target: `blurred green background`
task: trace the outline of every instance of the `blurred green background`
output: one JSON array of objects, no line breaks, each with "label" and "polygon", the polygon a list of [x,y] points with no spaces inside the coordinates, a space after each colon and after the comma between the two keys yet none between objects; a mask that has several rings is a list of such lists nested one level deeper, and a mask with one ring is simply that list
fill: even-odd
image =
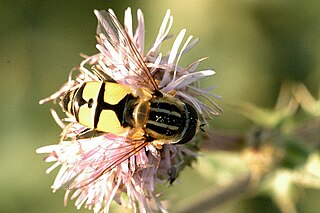
[{"label": "blurred green background", "polygon": [[[297,1],[277,1],[231,0],[223,1],[211,0],[193,1],[189,0],[179,1],[151,1],[145,0],[129,1],[125,0],[119,1],[97,0],[41,1],[37,0],[25,1],[11,1],[5,0],[0,2],[0,70],[1,74],[0,91],[1,114],[0,139],[0,212],[76,212],[72,200],[67,207],[63,206],[64,191],[60,190],[56,194],[51,193],[50,187],[58,170],[46,176],[45,171],[50,165],[41,161],[44,157],[35,153],[36,148],[58,142],[61,129],[55,123],[50,114],[49,109],[55,106],[51,103],[41,106],[37,102],[56,91],[67,79],[69,71],[81,61],[79,53],[92,54],[96,53],[95,44],[95,31],[97,22],[92,10],[113,8],[121,21],[125,9],[130,6],[135,16],[136,9],[141,8],[144,14],[146,25],[146,48],[150,47],[156,36],[166,10],[171,8],[174,19],[172,34],[177,35],[181,28],[186,28],[188,33],[200,38],[200,43],[182,59],[181,65],[186,65],[203,56],[209,56],[209,60],[202,63],[201,69],[212,68],[218,73],[209,80],[218,86],[215,92],[223,97],[222,101],[217,101],[224,110],[224,115],[214,120],[212,128],[230,132],[242,133],[251,124],[224,104],[237,100],[245,100],[261,106],[272,107],[275,103],[281,83],[285,80],[303,82],[314,95],[318,91],[320,75],[320,4],[317,0]],[[180,182],[166,190],[165,196],[173,203],[171,210],[175,212],[186,203],[204,195],[203,191],[216,182],[210,176],[218,171],[208,168],[205,156],[193,169],[186,169],[180,177]],[[278,212],[271,200],[261,197],[253,199],[243,196],[220,206],[216,212]],[[320,193],[316,191],[307,191],[302,202],[298,204],[299,212],[314,212],[314,208],[319,208]],[[230,177],[233,181],[237,181],[237,177]],[[200,175],[196,169],[203,169]],[[89,212],[83,209],[77,212]]]}]

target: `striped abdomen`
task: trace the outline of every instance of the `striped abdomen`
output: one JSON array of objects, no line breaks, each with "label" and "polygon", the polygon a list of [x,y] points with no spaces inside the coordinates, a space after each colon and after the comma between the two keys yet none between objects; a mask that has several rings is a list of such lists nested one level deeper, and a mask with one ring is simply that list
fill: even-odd
[{"label": "striped abdomen", "polygon": [[153,138],[159,140],[166,140],[171,143],[185,143],[191,140],[194,136],[196,132],[197,128],[198,120],[198,116],[194,108],[190,105],[181,101],[170,96],[163,97],[157,97],[150,100],[150,108],[149,115],[145,128],[147,133]]}]

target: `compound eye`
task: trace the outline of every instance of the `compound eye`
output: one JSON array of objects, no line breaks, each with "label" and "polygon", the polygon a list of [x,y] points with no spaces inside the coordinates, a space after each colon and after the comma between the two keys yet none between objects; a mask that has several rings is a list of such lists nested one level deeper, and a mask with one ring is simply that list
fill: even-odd
[{"label": "compound eye", "polygon": [[189,124],[185,127],[186,129],[186,130],[180,141],[179,140],[178,144],[181,144],[189,142],[191,140],[192,140],[196,133],[198,128],[198,115],[194,107],[187,103],[185,103],[186,109],[187,119],[186,123]]},{"label": "compound eye", "polygon": [[92,108],[93,104],[93,99],[91,99],[93,98],[89,99],[88,103],[88,107],[91,108]]}]

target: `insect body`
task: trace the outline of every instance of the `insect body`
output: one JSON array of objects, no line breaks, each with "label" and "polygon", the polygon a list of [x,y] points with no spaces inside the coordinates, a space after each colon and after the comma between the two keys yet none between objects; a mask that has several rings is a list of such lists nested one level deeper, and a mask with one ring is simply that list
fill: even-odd
[{"label": "insect body", "polygon": [[[96,163],[100,166],[92,167],[95,171],[84,183],[73,183],[69,188],[78,188],[90,183],[107,172],[111,170],[150,144],[154,145],[151,149],[155,147],[161,149],[163,144],[172,144],[189,142],[195,135],[200,126],[197,112],[194,106],[169,94],[162,92],[158,86],[158,84],[151,73],[151,69],[158,68],[154,67],[149,68],[143,57],[137,48],[132,38],[112,13],[104,11],[95,11],[99,21],[97,32],[99,39],[111,54],[119,54],[116,63],[103,64],[104,69],[92,70],[99,81],[86,81],[79,84],[75,89],[71,89],[63,94],[60,104],[65,111],[75,118],[77,122],[87,127],[91,130],[104,133],[110,133],[125,139],[119,148],[119,152],[111,152],[109,156],[105,159],[103,165],[100,160]],[[107,76],[112,76],[113,72],[121,72],[131,73],[126,76],[132,83],[123,83],[111,82]],[[106,73],[110,70],[111,74]]]},{"label": "insect body", "polygon": [[170,95],[159,92],[152,94],[142,88],[137,89],[127,85],[121,85],[116,83],[106,82],[86,82],[76,89],[67,93],[62,99],[61,104],[64,110],[74,116],[77,122],[94,130],[121,135],[127,133],[133,135],[139,131],[140,136],[159,144],[181,143],[185,143],[191,140],[194,136],[198,127],[198,115],[194,108],[189,104],[181,101],[175,98]]}]

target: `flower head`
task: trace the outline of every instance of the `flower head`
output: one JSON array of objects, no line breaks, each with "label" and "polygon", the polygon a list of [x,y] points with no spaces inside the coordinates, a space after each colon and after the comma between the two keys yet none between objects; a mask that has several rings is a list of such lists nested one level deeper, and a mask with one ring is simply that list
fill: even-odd
[{"label": "flower head", "polygon": [[[79,208],[83,205],[97,212],[103,210],[107,213],[112,200],[122,205],[143,212],[151,212],[153,208],[166,212],[165,208],[158,199],[155,187],[158,183],[173,182],[182,168],[191,159],[195,159],[197,155],[188,145],[173,145],[169,143],[157,144],[147,140],[130,140],[130,133],[116,134],[106,132],[92,131],[78,121],[72,113],[66,112],[67,117],[62,121],[53,110],[52,115],[63,129],[62,135],[59,144],[38,148],[37,153],[49,153],[46,162],[57,162],[48,169],[47,173],[61,165],[60,170],[52,186],[53,191],[63,188],[67,189],[65,203],[72,192],[71,199],[76,199],[75,205]],[[191,42],[193,36],[189,36],[182,46],[182,41],[186,32],[185,28],[181,31],[174,42],[169,55],[162,55],[160,48],[161,44],[169,37],[168,33],[172,25],[173,19],[168,9],[161,26],[159,33],[150,50],[145,55],[144,46],[144,19],[141,11],[137,10],[138,25],[134,34],[133,30],[131,10],[129,7],[125,12],[124,27],[120,24],[112,10],[106,11],[94,11],[98,19],[97,36],[97,48],[100,52],[92,56],[86,56],[84,61],[76,69],[81,72],[73,78],[71,74],[69,80],[59,91],[39,103],[43,103],[50,100],[63,99],[69,91],[74,91],[86,82],[114,81],[121,85],[126,85],[136,90],[143,88],[147,91],[157,88],[160,92],[190,103],[200,116],[201,123],[205,123],[207,119],[219,114],[221,110],[210,98],[210,96],[217,97],[207,89],[200,89],[197,84],[198,80],[213,75],[214,71],[210,70],[196,71],[201,59],[196,61],[186,67],[179,67],[178,63],[182,55],[189,51],[198,41],[197,39]],[[206,102],[200,101],[199,96],[206,98]]]}]

